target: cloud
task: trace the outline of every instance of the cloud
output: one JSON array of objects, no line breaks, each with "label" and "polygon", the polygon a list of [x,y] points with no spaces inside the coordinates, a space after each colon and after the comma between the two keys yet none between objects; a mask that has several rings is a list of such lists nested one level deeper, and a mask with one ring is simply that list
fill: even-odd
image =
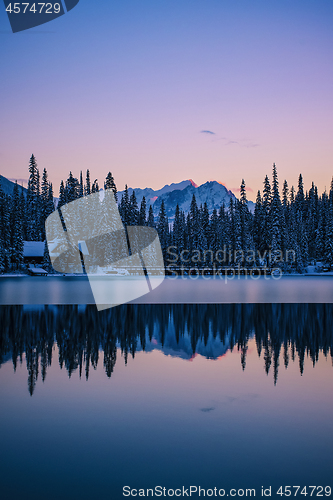
[{"label": "cloud", "polygon": [[208,134],[212,135],[216,135],[215,132],[208,130],[201,130],[200,133]]},{"label": "cloud", "polygon": [[206,408],[201,408],[200,411],[207,413],[212,411],[216,408],[214,407],[208,407]]},{"label": "cloud", "polygon": [[200,133],[210,134],[215,136],[213,140],[211,142],[223,141],[222,142],[224,146],[232,145],[235,145],[242,148],[255,148],[260,146],[260,144],[252,142],[249,141],[249,139],[245,139],[235,140],[229,137],[216,135],[216,133],[208,130],[202,130]]}]

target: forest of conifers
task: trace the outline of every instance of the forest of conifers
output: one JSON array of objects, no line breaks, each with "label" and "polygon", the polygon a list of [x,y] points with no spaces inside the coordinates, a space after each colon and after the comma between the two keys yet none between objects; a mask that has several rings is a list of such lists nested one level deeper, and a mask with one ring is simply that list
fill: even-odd
[{"label": "forest of conifers", "polygon": [[[153,207],[147,205],[144,197],[139,207],[134,190],[130,196],[127,186],[120,200],[117,195],[117,189],[112,174],[108,173],[103,184],[103,189],[112,189],[118,203],[120,215],[124,224],[154,227],[158,230],[166,267],[200,268],[227,267],[236,268],[279,268],[284,272],[304,272],[306,266],[320,262],[328,269],[333,268],[333,181],[329,193],[325,192],[320,195],[313,182],[308,192],[304,189],[302,175],[299,176],[297,189],[289,188],[285,179],[280,194],[277,170],[274,163],[271,182],[266,174],[262,192],[258,191],[253,214],[248,207],[245,182],[241,183],[239,200],[231,196],[229,206],[223,206],[209,213],[206,203],[199,207],[194,194],[188,214],[176,207],[173,222],[169,223],[163,200],[158,215],[154,218]],[[56,209],[76,199],[99,191],[98,180],[91,182],[89,169],[83,179],[82,171],[78,180],[71,172],[66,182],[61,181],[57,206],[54,200],[53,187],[44,168],[41,179],[35,156],[31,155],[29,166],[29,178],[26,192],[15,183],[12,195],[6,195],[0,185],[0,272],[24,270],[23,241],[45,241],[45,219]],[[44,265],[48,271],[52,270],[45,244]]]}]

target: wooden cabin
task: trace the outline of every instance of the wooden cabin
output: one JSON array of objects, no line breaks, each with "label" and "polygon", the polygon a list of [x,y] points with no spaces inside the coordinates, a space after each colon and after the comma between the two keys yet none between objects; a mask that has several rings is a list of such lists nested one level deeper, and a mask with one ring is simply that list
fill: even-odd
[{"label": "wooden cabin", "polygon": [[24,248],[23,250],[24,262],[28,267],[32,265],[42,265],[44,252],[45,242],[25,241],[24,242]]}]

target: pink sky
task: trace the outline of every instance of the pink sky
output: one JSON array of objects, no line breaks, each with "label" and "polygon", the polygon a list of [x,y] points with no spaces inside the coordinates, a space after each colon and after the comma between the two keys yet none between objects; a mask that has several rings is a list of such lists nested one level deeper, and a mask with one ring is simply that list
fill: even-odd
[{"label": "pink sky", "polygon": [[297,184],[298,174],[302,172],[307,190],[313,180],[321,191],[329,187],[332,175],[333,145],[333,68],[332,3],[325,0],[284,2],[272,5],[260,0],[254,4],[241,0],[237,3],[211,0],[179,3],[172,1],[162,7],[149,0],[139,6],[131,0],[125,5],[112,5],[103,0],[105,15],[100,18],[91,14],[91,2],[82,2],[70,13],[35,31],[14,35],[9,33],[4,10],[0,15],[3,78],[1,82],[2,94],[0,167],[2,175],[11,178],[26,178],[29,156],[34,153],[41,169],[46,167],[57,192],[61,178],[66,178],[70,169],[77,176],[88,168],[101,185],[108,171],[112,171],[119,189],[127,182],[130,186],[159,188],[166,184],[192,178],[198,185],[214,178],[234,190],[244,178],[249,189],[248,197],[254,199],[266,173],[271,174],[272,163],[276,161],[281,185],[286,177],[290,185]]}]

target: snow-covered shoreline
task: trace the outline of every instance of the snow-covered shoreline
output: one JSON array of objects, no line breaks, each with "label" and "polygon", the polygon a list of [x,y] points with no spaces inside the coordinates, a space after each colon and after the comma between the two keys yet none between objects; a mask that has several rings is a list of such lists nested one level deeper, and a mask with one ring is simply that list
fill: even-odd
[{"label": "snow-covered shoreline", "polygon": [[[320,276],[333,277],[333,271],[317,272],[310,272],[300,273],[282,273],[281,277],[301,277]],[[83,273],[67,273],[61,274],[53,273],[49,273],[43,277],[46,278],[50,278],[54,277],[58,278],[75,277],[87,277],[87,275]],[[4,273],[0,274],[0,278],[14,278],[31,277],[30,273]],[[131,275],[130,274],[125,276],[121,274],[117,275],[111,275],[101,274],[96,276],[102,276],[110,278],[126,278],[130,277],[134,278],[136,276],[135,274]],[[239,275],[235,272],[234,278],[237,279],[240,277],[244,278],[244,275]],[[206,275],[205,278],[207,280],[215,277],[212,275]],[[184,274],[183,279],[187,278],[192,280],[194,279]],[[250,271],[246,278],[251,279]],[[258,275],[254,278],[258,280]],[[269,277],[267,274],[266,279]],[[261,278],[265,278],[262,275]]]}]

